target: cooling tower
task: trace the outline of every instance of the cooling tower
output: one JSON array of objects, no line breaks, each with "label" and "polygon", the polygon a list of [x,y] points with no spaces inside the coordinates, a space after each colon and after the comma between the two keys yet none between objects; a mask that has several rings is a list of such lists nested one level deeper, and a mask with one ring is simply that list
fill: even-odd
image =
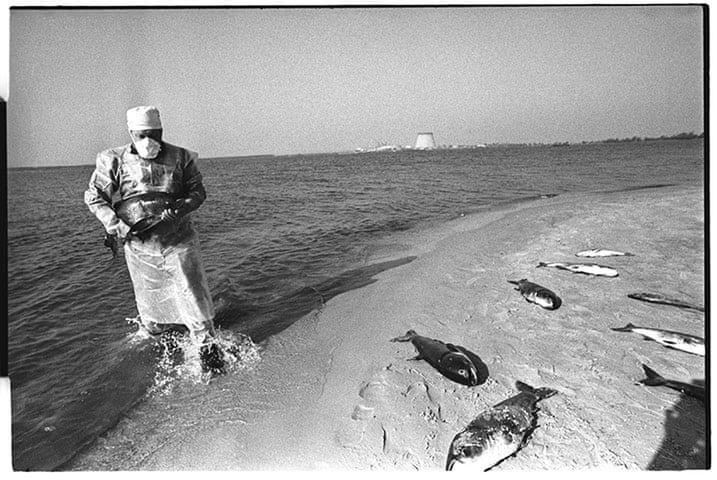
[{"label": "cooling tower", "polygon": [[415,145],[415,149],[431,149],[436,147],[434,138],[432,132],[423,132],[418,134]]}]

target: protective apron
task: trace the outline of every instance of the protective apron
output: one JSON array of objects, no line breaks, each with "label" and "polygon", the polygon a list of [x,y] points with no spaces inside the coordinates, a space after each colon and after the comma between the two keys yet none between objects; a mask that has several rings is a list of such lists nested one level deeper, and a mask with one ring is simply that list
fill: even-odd
[{"label": "protective apron", "polygon": [[[196,342],[206,343],[213,334],[214,308],[200,254],[199,241],[187,214],[174,221],[163,222],[142,237],[129,236],[124,246],[125,259],[133,285],[137,309],[143,325],[152,333],[161,332],[160,324],[184,324]],[[131,144],[102,152],[98,155],[96,167],[85,195],[85,201],[90,209],[102,222],[108,230],[121,219],[130,226],[138,221],[141,213],[158,214],[175,200],[192,196],[201,204],[206,197],[201,176],[196,165],[197,154],[165,142],[158,157],[149,161],[137,155]],[[118,193],[121,200],[112,206],[112,195]]]}]

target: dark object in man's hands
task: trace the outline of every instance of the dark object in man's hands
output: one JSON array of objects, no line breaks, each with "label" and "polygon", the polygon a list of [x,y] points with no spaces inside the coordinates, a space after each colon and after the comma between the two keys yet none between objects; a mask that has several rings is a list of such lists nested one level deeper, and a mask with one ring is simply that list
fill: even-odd
[{"label": "dark object in man's hands", "polygon": [[133,235],[137,237],[142,240],[145,240],[149,235],[151,230],[163,221],[160,217],[152,216],[151,217],[147,217],[140,220],[131,226],[128,236],[129,235]]},{"label": "dark object in man's hands", "polygon": [[117,254],[120,244],[120,240],[118,234],[114,234],[106,233],[104,239],[104,246],[110,249],[114,258],[112,259],[116,258]]}]

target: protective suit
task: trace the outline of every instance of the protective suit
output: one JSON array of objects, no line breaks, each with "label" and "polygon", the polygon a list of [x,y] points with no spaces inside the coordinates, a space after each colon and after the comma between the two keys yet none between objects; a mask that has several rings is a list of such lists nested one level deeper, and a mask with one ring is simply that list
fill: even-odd
[{"label": "protective suit", "polygon": [[[152,333],[159,333],[162,324],[184,324],[196,341],[204,344],[214,336],[214,308],[201,259],[197,236],[191,224],[190,215],[186,214],[174,219],[161,221],[139,235],[128,235],[124,245],[126,262],[133,284],[137,308],[143,325]],[[160,153],[153,159],[141,158],[133,143],[101,152],[97,157],[95,170],[92,175],[84,199],[91,212],[101,221],[108,232],[113,232],[120,219],[129,226],[140,225],[142,221],[157,219],[162,211],[188,199],[196,209],[206,198],[201,175],[196,164],[198,154],[162,141]],[[119,196],[119,201],[113,204],[113,196]]]}]

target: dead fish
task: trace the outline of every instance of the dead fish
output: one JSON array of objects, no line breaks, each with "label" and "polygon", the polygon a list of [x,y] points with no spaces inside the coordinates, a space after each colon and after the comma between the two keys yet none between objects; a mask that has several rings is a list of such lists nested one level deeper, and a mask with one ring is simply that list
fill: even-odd
[{"label": "dead fish", "polygon": [[647,302],[668,305],[684,308],[693,309],[704,312],[704,307],[695,305],[676,299],[674,299],[658,293],[632,293],[627,295],[630,298],[640,300]]},{"label": "dead fish", "polygon": [[119,235],[115,234],[106,233],[104,239],[104,246],[110,249],[114,260],[117,256],[118,251],[121,245],[121,241],[119,239]]},{"label": "dead fish", "polygon": [[414,330],[409,330],[405,335],[391,339],[390,342],[411,342],[418,351],[418,355],[411,360],[424,360],[449,379],[468,386],[475,386],[484,383],[488,377],[488,369],[484,362],[476,355],[463,347],[418,335]]},{"label": "dead fish", "polygon": [[702,356],[705,355],[704,339],[700,337],[678,332],[652,328],[639,327],[629,323],[625,327],[617,328],[611,328],[611,330],[621,332],[633,332],[642,335],[667,347]]},{"label": "dead fish", "polygon": [[679,381],[666,379],[656,372],[648,367],[644,363],[642,365],[646,378],[639,381],[646,386],[664,386],[680,392],[698,399],[704,401],[705,397],[705,386],[693,383],[692,384]]},{"label": "dead fish", "polygon": [[579,257],[593,258],[596,257],[623,256],[634,256],[634,254],[626,252],[623,252],[605,249],[590,249],[592,250],[587,250],[576,253],[575,255]]},{"label": "dead fish", "polygon": [[140,237],[145,234],[158,225],[164,221],[159,217],[151,216],[153,217],[147,217],[140,220],[132,225],[129,232],[129,235],[134,235]]},{"label": "dead fish", "polygon": [[528,301],[536,304],[548,310],[554,310],[560,307],[562,301],[555,293],[548,289],[537,284],[530,282],[526,279],[522,279],[517,281],[508,280],[508,282],[518,286],[515,290],[520,291],[521,295]]},{"label": "dead fish", "polygon": [[541,262],[536,267],[554,267],[560,269],[582,274],[598,276],[617,277],[619,273],[614,269],[612,267],[595,264],[579,263],[565,263],[555,262],[551,263]]},{"label": "dead fish", "polygon": [[556,395],[558,391],[548,388],[535,388],[517,380],[516,387],[520,393],[482,412],[464,429],[455,436],[450,446],[445,470],[452,470],[461,468],[465,470],[486,471],[518,451],[525,445],[530,434],[537,426],[537,401]]}]

